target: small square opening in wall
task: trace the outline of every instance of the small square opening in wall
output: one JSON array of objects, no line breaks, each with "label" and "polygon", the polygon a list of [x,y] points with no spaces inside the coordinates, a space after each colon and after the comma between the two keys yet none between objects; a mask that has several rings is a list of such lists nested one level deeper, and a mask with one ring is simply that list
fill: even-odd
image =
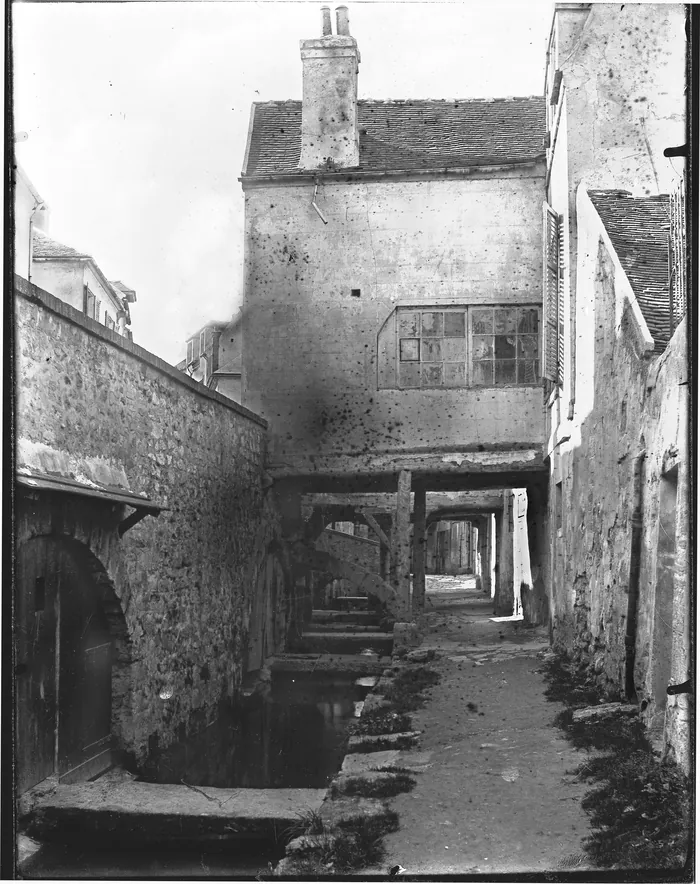
[{"label": "small square opening in wall", "polygon": [[353,288],[355,289],[351,289],[351,296],[356,298],[360,298],[361,296],[361,290],[358,288]]}]

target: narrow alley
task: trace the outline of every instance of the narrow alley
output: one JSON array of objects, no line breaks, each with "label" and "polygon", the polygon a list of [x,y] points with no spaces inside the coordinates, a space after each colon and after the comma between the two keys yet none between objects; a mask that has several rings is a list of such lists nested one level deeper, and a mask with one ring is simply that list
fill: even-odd
[{"label": "narrow alley", "polygon": [[587,787],[571,775],[586,755],[573,749],[552,722],[561,705],[545,700],[542,654],[550,645],[545,627],[528,628],[520,621],[494,619],[491,599],[475,589],[473,578],[434,577],[427,577],[426,610],[419,623],[424,636],[419,649],[436,651],[430,666],[440,674],[440,682],[430,690],[425,706],[412,716],[412,726],[421,732],[420,751],[431,754],[424,774],[418,775],[415,790],[392,800],[401,820],[399,830],[386,836],[387,856],[384,865],[405,867],[407,875],[540,873],[587,868],[581,841],[589,832],[589,821],[580,804]]},{"label": "narrow alley", "polygon": [[[12,554],[5,558],[12,619],[12,768],[13,848],[0,871],[24,878],[239,878],[547,876],[661,870],[669,882],[686,876],[691,864],[694,684],[692,347],[687,205],[696,185],[687,138],[688,67],[700,21],[700,5],[621,3],[492,3],[365,2],[347,5],[195,2],[65,4],[13,4],[17,98],[12,162],[14,275],[6,290],[13,307]],[[42,194],[19,161],[29,160]]]}]

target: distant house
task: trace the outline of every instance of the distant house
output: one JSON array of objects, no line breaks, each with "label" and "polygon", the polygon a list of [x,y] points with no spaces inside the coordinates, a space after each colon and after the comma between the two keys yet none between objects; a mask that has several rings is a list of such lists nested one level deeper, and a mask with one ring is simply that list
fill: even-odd
[{"label": "distant house", "polygon": [[129,305],[136,301],[136,292],[120,281],[109,282],[92,256],[51,239],[43,230],[33,230],[31,268],[31,282],[69,304],[119,334],[131,338],[131,332],[127,327],[131,321]]},{"label": "distant house", "polygon": [[20,165],[16,163],[13,172],[14,194],[14,272],[23,278],[29,281],[31,277],[31,267],[34,231],[39,230],[45,231],[48,226],[49,211],[48,207]]},{"label": "distant house", "polygon": [[241,329],[240,316],[235,316],[229,323],[219,322],[211,322],[201,328],[186,341],[186,358],[177,364],[177,368],[208,387],[237,402],[241,402]]}]

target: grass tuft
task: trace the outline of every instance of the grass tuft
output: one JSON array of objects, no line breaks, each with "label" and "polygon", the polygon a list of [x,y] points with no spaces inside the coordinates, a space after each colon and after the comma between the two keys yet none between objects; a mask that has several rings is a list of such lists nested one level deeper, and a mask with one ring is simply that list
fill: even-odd
[{"label": "grass tuft", "polygon": [[688,780],[673,762],[660,762],[655,755],[639,718],[614,714],[575,722],[572,713],[577,707],[594,706],[607,697],[586,678],[585,671],[570,667],[564,658],[559,656],[545,663],[545,676],[548,680],[547,699],[564,703],[568,707],[557,715],[554,723],[561,728],[574,746],[592,753],[591,757],[576,769],[575,774],[592,786],[581,805],[590,816],[593,833],[583,842],[587,857],[598,867],[621,869],[681,869],[687,861],[690,823],[690,792]]},{"label": "grass tuft", "polygon": [[376,709],[363,714],[357,721],[351,723],[348,729],[351,734],[372,736],[405,732],[411,730],[411,724],[410,717],[406,714],[399,714],[390,710]]},{"label": "grass tuft", "polygon": [[356,796],[367,798],[389,798],[412,790],[416,784],[415,778],[404,772],[395,772],[391,771],[371,778],[367,778],[359,776],[349,776],[344,778],[341,784],[333,783],[331,787],[331,797],[342,795]]},{"label": "grass tuft", "polygon": [[427,667],[421,666],[402,669],[397,675],[392,683],[387,689],[384,695],[386,700],[390,702],[393,710],[399,714],[403,714],[417,710],[425,703],[426,699],[421,693],[438,683],[440,679],[439,673]]}]

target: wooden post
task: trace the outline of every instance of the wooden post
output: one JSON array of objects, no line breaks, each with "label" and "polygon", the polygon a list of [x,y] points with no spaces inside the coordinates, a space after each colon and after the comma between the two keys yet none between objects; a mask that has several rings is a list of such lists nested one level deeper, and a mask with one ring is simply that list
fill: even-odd
[{"label": "wooden post", "polygon": [[410,471],[399,471],[396,506],[396,515],[393,532],[394,564],[394,584],[397,596],[397,612],[402,620],[408,620],[410,613],[410,575],[411,561],[410,526],[410,509],[411,475]]},{"label": "wooden post", "polygon": [[414,493],[413,557],[414,572],[413,577],[413,587],[412,610],[414,615],[423,612],[425,606],[426,562],[426,488],[422,485],[416,485]]}]

